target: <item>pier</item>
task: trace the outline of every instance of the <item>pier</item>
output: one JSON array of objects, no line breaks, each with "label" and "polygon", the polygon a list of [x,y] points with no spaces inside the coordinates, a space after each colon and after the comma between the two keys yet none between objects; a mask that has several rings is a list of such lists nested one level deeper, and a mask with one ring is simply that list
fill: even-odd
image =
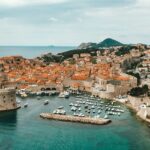
[{"label": "pier", "polygon": [[49,119],[62,121],[71,122],[75,122],[88,124],[103,125],[110,123],[111,121],[110,119],[98,118],[86,117],[82,117],[67,115],[62,115],[47,113],[43,113],[39,115],[41,116],[40,117],[44,119]]}]

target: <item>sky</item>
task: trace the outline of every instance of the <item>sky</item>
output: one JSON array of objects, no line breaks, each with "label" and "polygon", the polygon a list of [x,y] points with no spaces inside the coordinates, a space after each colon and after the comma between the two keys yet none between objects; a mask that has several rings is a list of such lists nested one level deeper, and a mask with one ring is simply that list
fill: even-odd
[{"label": "sky", "polygon": [[49,45],[76,46],[83,42],[99,42],[107,38],[113,38],[123,43],[141,43],[150,44],[150,18],[149,20],[150,13],[150,0],[0,0],[0,45]]}]

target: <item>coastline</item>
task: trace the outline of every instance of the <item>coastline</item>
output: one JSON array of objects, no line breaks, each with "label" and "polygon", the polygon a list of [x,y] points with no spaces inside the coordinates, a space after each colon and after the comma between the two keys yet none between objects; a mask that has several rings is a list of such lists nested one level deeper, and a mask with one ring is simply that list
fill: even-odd
[{"label": "coastline", "polygon": [[116,100],[118,99],[113,99],[117,102],[121,102],[119,103],[123,104],[130,109],[136,114],[136,118],[137,117],[143,121],[147,123],[150,123],[150,119],[147,119],[143,117],[144,116],[139,114],[140,110],[139,112],[133,105],[132,107],[132,104],[128,102],[124,102],[124,103],[120,101]]}]

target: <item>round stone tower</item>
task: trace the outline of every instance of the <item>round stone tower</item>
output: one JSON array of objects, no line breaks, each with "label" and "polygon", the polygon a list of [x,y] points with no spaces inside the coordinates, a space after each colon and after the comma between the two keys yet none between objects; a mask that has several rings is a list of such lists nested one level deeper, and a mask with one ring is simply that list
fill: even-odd
[{"label": "round stone tower", "polygon": [[8,80],[7,76],[4,72],[4,69],[3,64],[0,64],[0,111],[5,111],[17,109],[16,96],[16,90],[11,88],[4,88],[7,87]]}]

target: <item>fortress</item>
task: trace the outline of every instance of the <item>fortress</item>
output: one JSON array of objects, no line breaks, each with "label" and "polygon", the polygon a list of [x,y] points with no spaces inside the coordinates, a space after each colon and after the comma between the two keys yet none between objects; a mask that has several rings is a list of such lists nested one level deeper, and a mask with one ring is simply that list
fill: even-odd
[{"label": "fortress", "polygon": [[3,65],[4,64],[0,64],[0,111],[5,111],[14,110],[18,108],[17,106],[16,99],[16,90],[12,88],[9,88],[9,83],[7,77],[4,72]]}]

